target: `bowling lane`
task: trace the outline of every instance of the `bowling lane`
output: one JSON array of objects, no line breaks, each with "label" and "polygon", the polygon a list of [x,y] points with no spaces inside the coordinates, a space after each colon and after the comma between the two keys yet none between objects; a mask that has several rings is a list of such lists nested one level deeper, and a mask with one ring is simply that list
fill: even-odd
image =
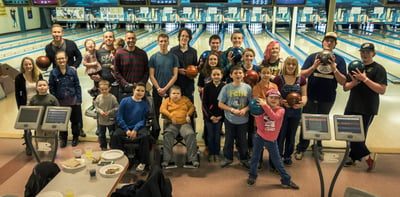
[{"label": "bowling lane", "polygon": [[[16,40],[26,38],[30,38],[36,36],[50,35],[50,29],[47,29],[43,30],[35,30],[22,33],[18,33],[7,35],[0,36],[0,44],[2,44],[5,42],[15,41]],[[71,30],[65,30],[67,32]]]},{"label": "bowling lane", "polygon": [[[269,42],[273,41],[274,39],[269,36],[265,31],[263,31],[259,34],[253,34],[253,36],[259,46],[262,51],[263,53],[265,49]],[[281,48],[280,53],[280,57],[284,59],[289,56],[288,52],[282,47]],[[261,58],[262,61],[263,59],[263,57],[259,57]],[[282,45],[282,43],[280,44]]]}]

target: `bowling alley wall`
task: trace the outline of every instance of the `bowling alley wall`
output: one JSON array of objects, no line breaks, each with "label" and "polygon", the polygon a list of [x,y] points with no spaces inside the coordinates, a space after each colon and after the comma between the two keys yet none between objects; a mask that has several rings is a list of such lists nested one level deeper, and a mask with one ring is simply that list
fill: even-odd
[{"label": "bowling alley wall", "polygon": [[[185,23],[208,24],[212,23],[225,24],[231,23],[240,24],[260,23],[264,27],[269,28],[272,23],[273,15],[273,7],[281,1],[286,4],[276,6],[275,22],[279,25],[286,26],[291,21],[292,11],[291,7],[298,6],[298,27],[314,26],[325,27],[327,20],[327,15],[325,7],[325,0],[224,0],[228,3],[214,3],[218,1],[211,1],[202,0],[200,4],[198,0],[95,0],[91,1],[71,0],[48,1],[28,0],[0,0],[0,34],[10,33],[50,27],[52,23],[59,23],[68,28],[86,28],[91,29],[108,27],[123,28],[133,24],[159,24],[174,23],[178,24]],[[339,25],[354,25],[355,29],[373,25],[384,26],[400,27],[400,4],[398,0],[337,0],[335,14],[335,23]],[[43,2],[55,2],[49,6]],[[389,5],[387,1],[393,1]],[[135,5],[129,4],[134,1]],[[295,5],[290,5],[292,1]]]}]

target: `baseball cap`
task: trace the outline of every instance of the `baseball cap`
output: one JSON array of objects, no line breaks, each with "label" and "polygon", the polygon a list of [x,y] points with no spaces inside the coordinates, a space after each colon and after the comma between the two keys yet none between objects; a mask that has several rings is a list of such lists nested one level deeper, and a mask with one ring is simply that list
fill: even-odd
[{"label": "baseball cap", "polygon": [[269,96],[274,97],[279,97],[280,99],[281,95],[279,91],[274,89],[271,89],[267,91],[266,96],[269,97]]},{"label": "baseball cap", "polygon": [[327,32],[325,35],[323,40],[327,39],[328,38],[333,38],[336,42],[337,40],[337,34],[334,32]]},{"label": "baseball cap", "polygon": [[361,46],[359,51],[375,51],[375,49],[374,44],[370,43],[363,43]]}]

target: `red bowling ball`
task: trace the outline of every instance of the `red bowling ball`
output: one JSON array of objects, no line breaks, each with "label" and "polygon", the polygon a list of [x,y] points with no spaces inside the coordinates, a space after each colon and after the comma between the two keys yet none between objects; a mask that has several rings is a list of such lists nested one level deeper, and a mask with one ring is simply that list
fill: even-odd
[{"label": "red bowling ball", "polygon": [[191,65],[189,65],[186,69],[186,76],[189,78],[193,79],[197,77],[198,73],[198,71],[197,66]]},{"label": "red bowling ball", "polygon": [[299,93],[295,92],[293,92],[289,93],[286,97],[286,100],[289,106],[293,107],[296,104],[300,103],[301,99],[301,95]]},{"label": "red bowling ball", "polygon": [[51,64],[51,63],[48,57],[46,56],[41,56],[37,57],[36,61],[36,65],[38,66],[40,70],[45,71],[46,71]]},{"label": "red bowling ball", "polygon": [[250,70],[246,72],[243,81],[244,79],[244,82],[248,84],[253,86],[254,85],[258,82],[259,78],[259,76],[257,72],[253,70]]}]

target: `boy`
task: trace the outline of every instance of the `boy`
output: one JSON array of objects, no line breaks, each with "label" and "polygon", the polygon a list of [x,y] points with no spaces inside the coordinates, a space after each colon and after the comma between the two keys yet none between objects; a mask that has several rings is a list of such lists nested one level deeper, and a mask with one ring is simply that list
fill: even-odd
[{"label": "boy", "polygon": [[248,112],[249,108],[248,105],[251,99],[251,88],[249,85],[242,82],[244,75],[242,67],[238,66],[233,66],[230,71],[230,76],[233,80],[233,82],[228,84],[223,87],[218,97],[218,107],[224,110],[225,119],[224,121],[226,133],[225,134],[225,142],[223,150],[224,154],[224,160],[221,164],[222,168],[226,167],[233,162],[233,146],[235,139],[240,157],[240,162],[244,167],[249,168],[248,159],[248,146],[247,142],[246,137],[248,126],[247,127],[248,117]]},{"label": "boy", "polygon": [[257,132],[253,139],[254,146],[253,147],[253,152],[250,165],[249,177],[247,181],[247,185],[254,185],[256,181],[257,175],[257,163],[259,162],[263,146],[267,146],[266,147],[270,155],[270,158],[281,176],[281,186],[285,188],[300,189],[295,183],[291,181],[291,177],[287,173],[284,168],[278,149],[277,140],[282,124],[285,111],[284,107],[280,107],[280,94],[278,90],[271,89],[267,91],[266,95],[267,99],[258,99],[259,104],[263,109],[265,113],[261,115],[255,116],[257,127]]},{"label": "boy", "polygon": [[126,140],[137,140],[139,143],[139,163],[137,166],[136,171],[142,172],[149,163],[149,145],[148,132],[145,126],[146,119],[146,115],[149,111],[149,107],[147,102],[143,100],[145,93],[146,86],[143,82],[139,82],[133,86],[133,96],[124,98],[121,102],[118,109],[117,115],[117,119],[118,127],[115,132],[111,137],[110,146],[112,149],[116,149],[125,150],[124,144]]},{"label": "boy", "polygon": [[163,143],[164,151],[162,166],[164,168],[175,168],[177,167],[174,162],[171,162],[172,156],[172,150],[175,139],[179,133],[184,139],[186,143],[187,152],[188,156],[188,162],[182,167],[187,168],[199,168],[199,162],[197,159],[197,150],[196,135],[190,123],[191,121],[190,117],[194,112],[195,109],[193,104],[186,96],[182,96],[181,87],[174,85],[170,88],[170,97],[165,99],[164,100],[160,108],[160,113],[166,116],[169,122],[166,127],[165,130]]},{"label": "boy", "polygon": [[101,80],[99,83],[99,90],[101,94],[97,96],[94,102],[94,105],[97,113],[99,133],[99,139],[100,147],[103,151],[107,150],[106,129],[108,128],[110,136],[115,130],[115,119],[116,113],[118,109],[118,102],[115,96],[110,93],[110,82],[106,80]]}]

